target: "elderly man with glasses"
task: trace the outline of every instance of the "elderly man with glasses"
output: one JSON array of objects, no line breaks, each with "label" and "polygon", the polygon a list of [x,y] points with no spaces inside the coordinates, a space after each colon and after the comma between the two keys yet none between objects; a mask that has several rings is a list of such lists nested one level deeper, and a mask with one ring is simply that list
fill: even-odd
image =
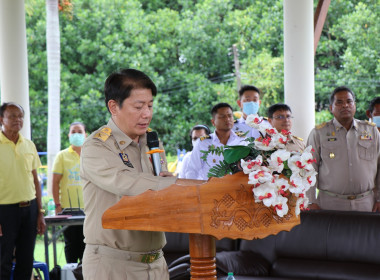
[{"label": "elderly man with glasses", "polygon": [[274,104],[268,108],[267,114],[269,123],[278,131],[280,132],[284,130],[288,132],[288,136],[289,140],[285,148],[289,151],[293,151],[297,152],[305,150],[305,144],[302,138],[295,136],[290,133],[292,126],[292,114],[291,110],[289,106],[285,104]]}]

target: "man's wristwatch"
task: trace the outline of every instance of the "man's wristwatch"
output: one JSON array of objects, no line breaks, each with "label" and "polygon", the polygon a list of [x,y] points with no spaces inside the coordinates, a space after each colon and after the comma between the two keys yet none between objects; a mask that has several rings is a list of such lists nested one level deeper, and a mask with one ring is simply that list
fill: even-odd
[{"label": "man's wristwatch", "polygon": [[43,214],[45,214],[46,210],[45,212],[45,209],[41,208],[40,210],[39,208],[39,212]]}]

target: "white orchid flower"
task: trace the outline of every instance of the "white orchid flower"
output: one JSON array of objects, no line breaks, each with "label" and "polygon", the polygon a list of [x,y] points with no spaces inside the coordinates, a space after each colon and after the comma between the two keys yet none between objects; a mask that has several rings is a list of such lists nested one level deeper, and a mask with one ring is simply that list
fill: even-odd
[{"label": "white orchid flower", "polygon": [[281,178],[280,179],[278,175],[275,176],[274,184],[277,190],[277,193],[282,196],[285,196],[285,193],[290,187],[288,180]]},{"label": "white orchid flower", "polygon": [[246,174],[248,174],[252,172],[253,171],[260,169],[263,162],[262,156],[260,155],[255,158],[257,159],[245,161],[242,158],[241,161],[241,167],[243,168],[243,172]]},{"label": "white orchid flower", "polygon": [[274,209],[275,209],[278,216],[281,217],[282,217],[287,214],[289,209],[287,203],[288,199],[286,197],[278,196],[274,202]]},{"label": "white orchid flower", "polygon": [[306,197],[299,197],[297,200],[296,204],[295,213],[298,216],[302,210],[306,210],[309,202],[309,199]]},{"label": "white orchid flower", "polygon": [[253,188],[254,197],[256,202],[260,202],[262,201],[265,206],[268,207],[272,206],[277,197],[276,190],[273,184],[269,182],[268,182],[264,184],[260,184],[257,188]]},{"label": "white orchid flower", "polygon": [[263,167],[262,165],[261,169],[257,170],[252,171],[254,172],[249,173],[249,179],[248,183],[250,184],[254,184],[255,185],[259,183],[259,184],[263,184],[267,182],[269,182],[273,180],[273,176],[271,171],[266,167]]},{"label": "white orchid flower", "polygon": [[292,154],[284,149],[280,149],[271,154],[271,157],[267,160],[269,165],[269,168],[273,171],[277,171],[275,172],[281,173],[284,167],[284,166],[283,162],[289,159],[291,155]]},{"label": "white orchid flower", "polygon": [[245,122],[247,125],[256,129],[258,129],[263,122],[263,118],[258,116],[257,114],[250,114],[252,115],[248,115]]},{"label": "white orchid flower", "polygon": [[254,144],[256,149],[266,151],[272,150],[275,148],[275,144],[269,136],[265,137],[259,137],[255,139]]}]

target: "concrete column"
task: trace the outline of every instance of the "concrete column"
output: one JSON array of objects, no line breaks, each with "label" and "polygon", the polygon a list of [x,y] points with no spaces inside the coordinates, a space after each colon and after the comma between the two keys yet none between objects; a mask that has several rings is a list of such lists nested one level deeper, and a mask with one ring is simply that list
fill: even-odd
[{"label": "concrete column", "polygon": [[285,103],[291,107],[294,117],[292,130],[295,135],[301,137],[306,141],[309,134],[315,123],[315,108],[314,85],[314,29],[313,0],[284,0],[284,79]]},{"label": "concrete column", "polygon": [[29,95],[28,66],[27,53],[26,29],[24,0],[0,0],[0,73],[1,95],[1,103],[6,102],[14,102],[20,104],[24,109],[25,113],[23,130],[21,132],[23,136],[29,139],[31,138]]}]

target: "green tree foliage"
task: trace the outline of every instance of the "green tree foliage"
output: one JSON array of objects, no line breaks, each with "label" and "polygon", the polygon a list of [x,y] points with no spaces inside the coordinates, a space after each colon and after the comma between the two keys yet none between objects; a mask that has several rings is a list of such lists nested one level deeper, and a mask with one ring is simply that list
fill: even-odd
[{"label": "green tree foliage", "polygon": [[[242,84],[253,84],[259,87],[263,93],[260,113],[265,114],[266,108],[274,102],[283,102],[283,0],[250,1],[246,0],[175,0],[127,0],[73,0],[73,17],[60,15],[61,38],[61,130],[62,148],[68,145],[67,135],[69,124],[74,121],[83,121],[89,133],[108,122],[109,114],[104,104],[103,87],[105,79],[111,72],[124,67],[138,68],[150,75],[157,85],[159,91],[154,102],[155,115],[151,127],[157,130],[167,149],[175,155],[177,147],[191,149],[188,133],[193,125],[201,123],[211,125],[210,109],[218,102],[228,102],[238,111],[236,80],[234,75],[233,58],[230,54],[232,44],[237,44],[240,56]],[[327,20],[316,55],[316,91],[317,111],[328,109],[328,96],[334,87],[345,84],[353,88],[358,98],[358,117],[364,118],[364,110],[368,103],[379,91],[379,13],[376,1],[338,0],[331,3]],[[33,139],[39,151],[46,151],[47,111],[46,26],[44,1],[26,0],[29,67]],[[330,116],[323,110],[317,120],[324,120]]]}]

